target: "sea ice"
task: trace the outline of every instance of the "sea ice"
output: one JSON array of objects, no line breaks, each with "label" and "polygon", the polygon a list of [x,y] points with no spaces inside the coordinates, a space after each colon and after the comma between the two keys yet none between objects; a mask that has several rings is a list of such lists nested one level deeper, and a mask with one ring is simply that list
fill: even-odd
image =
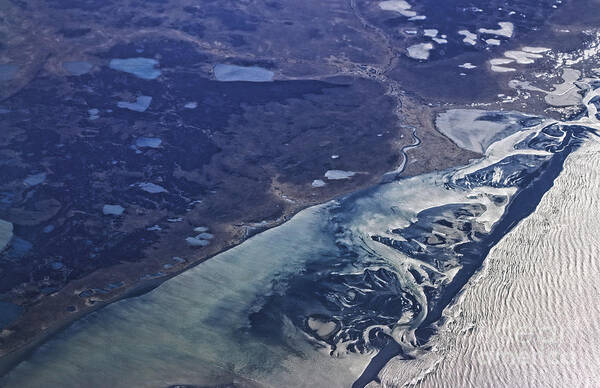
[{"label": "sea ice", "polygon": [[312,188],[313,187],[317,188],[325,186],[326,184],[323,180],[317,179],[318,180],[313,180],[312,184]]}]

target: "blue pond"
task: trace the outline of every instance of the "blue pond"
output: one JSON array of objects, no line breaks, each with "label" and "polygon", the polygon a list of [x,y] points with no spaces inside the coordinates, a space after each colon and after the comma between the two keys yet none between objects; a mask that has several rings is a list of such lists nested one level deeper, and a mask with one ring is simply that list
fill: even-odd
[{"label": "blue pond", "polygon": [[135,102],[120,101],[116,104],[120,108],[125,108],[134,111],[139,112],[143,112],[147,110],[151,103],[153,97],[141,95],[143,96],[138,96]]},{"label": "blue pond", "polygon": [[132,74],[139,78],[150,80],[155,79],[161,75],[161,71],[155,67],[160,63],[156,60],[151,58],[136,57],[138,58],[116,59],[112,59],[109,64],[109,68],[119,71],[121,71]]},{"label": "blue pond", "polygon": [[140,148],[158,148],[162,144],[162,140],[159,138],[141,137],[136,139],[135,145]]},{"label": "blue pond", "polygon": [[9,64],[0,64],[0,81],[8,81],[14,79],[15,76],[18,70],[18,66],[17,65]]},{"label": "blue pond", "polygon": [[264,68],[255,66],[247,67],[224,64],[219,64],[214,67],[215,78],[219,81],[237,81],[260,82],[269,82],[273,80],[274,73]]},{"label": "blue pond", "polygon": [[72,75],[79,76],[88,73],[93,67],[93,65],[88,62],[82,61],[71,61],[67,62],[64,62],[62,67]]}]

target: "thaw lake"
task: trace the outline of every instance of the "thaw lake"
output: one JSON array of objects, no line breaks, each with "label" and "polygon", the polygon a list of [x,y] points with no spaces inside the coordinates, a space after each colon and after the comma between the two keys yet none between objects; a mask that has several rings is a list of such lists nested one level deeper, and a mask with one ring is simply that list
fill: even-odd
[{"label": "thaw lake", "polygon": [[267,82],[273,80],[274,73],[271,71],[261,67],[255,66],[241,66],[225,64],[219,64],[214,67],[215,78],[219,81],[236,81],[259,82]]}]

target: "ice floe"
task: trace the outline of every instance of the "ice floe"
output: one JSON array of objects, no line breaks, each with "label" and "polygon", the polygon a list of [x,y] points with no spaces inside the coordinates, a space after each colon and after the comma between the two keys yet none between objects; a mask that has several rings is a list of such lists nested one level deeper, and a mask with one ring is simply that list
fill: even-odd
[{"label": "ice floe", "polygon": [[323,180],[317,179],[318,180],[313,180],[312,185],[311,183],[312,187],[313,187],[317,188],[325,186],[326,184]]}]

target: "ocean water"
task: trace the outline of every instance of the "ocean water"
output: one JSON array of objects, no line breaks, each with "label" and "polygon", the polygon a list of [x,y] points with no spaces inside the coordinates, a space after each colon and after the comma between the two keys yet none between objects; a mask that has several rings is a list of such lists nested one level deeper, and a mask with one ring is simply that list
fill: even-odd
[{"label": "ocean water", "polygon": [[[561,122],[544,118],[514,120],[515,112],[494,112],[495,120],[510,122],[511,128],[505,135],[482,145],[486,156],[466,166],[387,183],[329,203],[304,210],[282,226],[268,230],[170,280],[148,294],[115,303],[79,321],[34,352],[0,381],[1,385],[11,387],[60,386],[113,387],[157,387],[178,384],[213,385],[233,383],[237,386],[356,387],[378,384],[397,386],[409,382],[450,358],[439,357],[440,351],[457,352],[452,346],[445,348],[439,338],[454,338],[440,334],[451,320],[447,314],[458,292],[469,288],[488,253],[497,254],[493,249],[536,210],[545,193],[551,189],[569,155],[598,136],[592,132],[599,129],[594,102],[600,91],[590,86],[584,100],[589,112],[575,121]],[[531,277],[529,282],[560,292],[544,278]],[[507,283],[511,278],[506,271],[500,273]],[[463,368],[475,367],[465,361]],[[584,286],[593,287],[592,280]]]},{"label": "ocean water", "polygon": [[446,320],[431,343],[432,349],[414,360],[392,360],[381,373],[385,387],[405,386],[428,387],[453,386],[467,387],[520,386],[551,387],[597,387],[600,381],[600,288],[600,243],[597,237],[600,230],[600,141],[594,136],[566,159],[563,173],[557,178],[552,188],[545,194],[535,212],[507,235],[491,251],[479,273],[474,276],[458,299],[445,313]]}]

